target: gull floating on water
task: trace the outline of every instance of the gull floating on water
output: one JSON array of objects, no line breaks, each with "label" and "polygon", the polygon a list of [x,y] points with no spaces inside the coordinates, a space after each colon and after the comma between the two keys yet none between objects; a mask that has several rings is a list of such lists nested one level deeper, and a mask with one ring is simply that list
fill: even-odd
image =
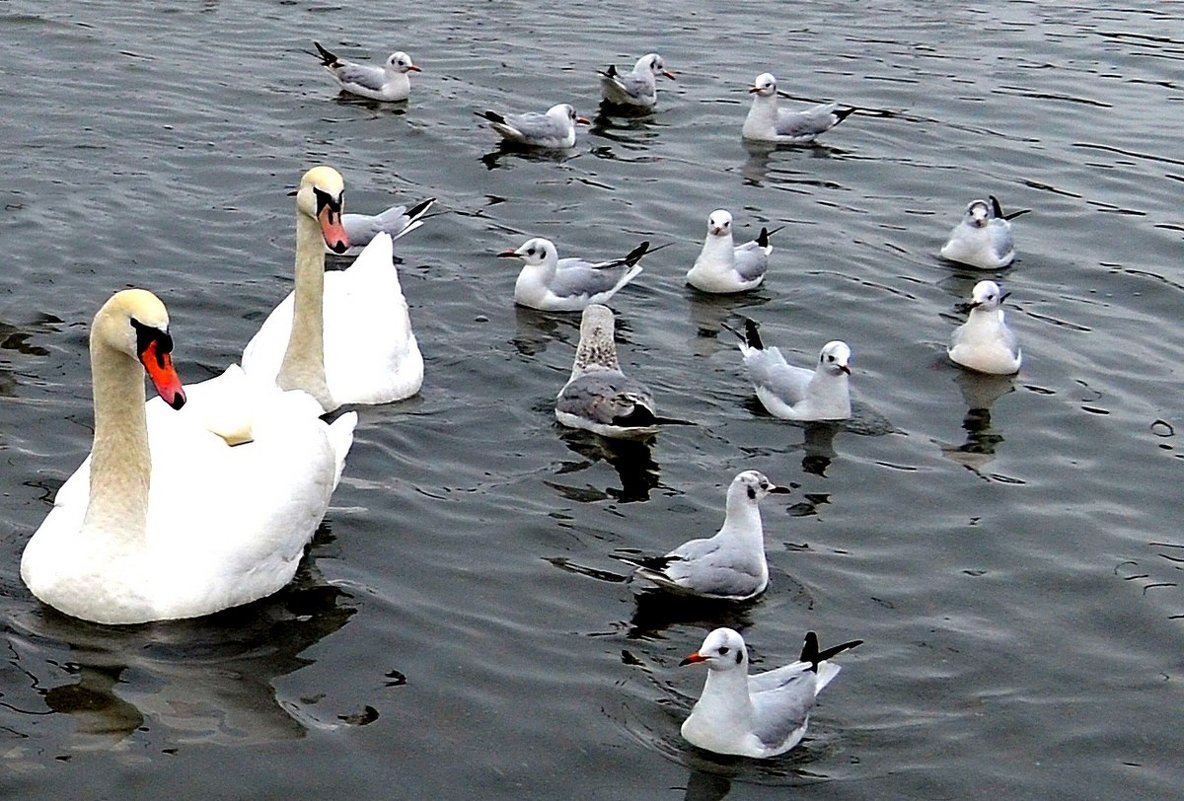
[{"label": "gull floating on water", "polygon": [[340,216],[350,246],[344,253],[339,254],[325,243],[326,252],[337,255],[358,255],[369,244],[378,233],[384,232],[390,235],[394,241],[410,233],[423,225],[423,218],[435,202],[436,198],[428,198],[409,209],[404,205],[394,205],[375,215],[369,215],[354,213],[345,213]]},{"label": "gull floating on water", "polygon": [[548,149],[568,149],[574,146],[576,139],[575,124],[589,124],[589,120],[578,115],[570,104],[557,104],[544,113],[528,112],[521,114],[503,114],[488,110],[475,113],[489,122],[490,126],[508,142],[518,145]]},{"label": "gull floating on water", "polygon": [[948,240],[941,249],[940,254],[945,259],[981,269],[999,269],[1009,266],[1015,258],[1015,254],[1010,220],[1030,211],[1025,209],[1005,215],[997,198],[992,195],[988,201],[977,199],[968,204],[963,219],[952,231]]},{"label": "gull floating on water", "polygon": [[415,64],[407,53],[400,51],[391,54],[382,67],[359,64],[343,60],[314,41],[324,68],[333,76],[343,91],[359,96],[380,101],[399,101],[408,100],[410,89],[409,72],[420,72],[421,68]]},{"label": "gull floating on water", "polygon": [[709,598],[734,601],[750,600],[766,590],[769,575],[764,546],[763,528],[758,503],[771,493],[789,493],[790,489],[775,485],[760,472],[751,470],[738,473],[727,490],[725,520],[720,530],[713,537],[690,540],[661,557],[638,558],[618,552],[615,557],[637,567],[635,575],[665,590]]},{"label": "gull floating on water", "polygon": [[770,255],[773,249],[769,239],[771,232],[763,226],[757,239],[740,245],[734,245],[732,231],[732,216],[727,210],[719,209],[712,212],[708,218],[707,235],[700,253],[693,266],[686,275],[687,283],[699,290],[711,293],[735,293],[757,288],[764,280]]},{"label": "gull floating on water", "polygon": [[614,314],[608,307],[592,303],[583,312],[580,329],[580,337],[570,377],[556,397],[555,417],[564,426],[588,430],[606,437],[619,438],[635,438],[654,434],[662,424],[687,424],[687,422],[658,416],[652,394],[644,384],[623,374],[620,368],[614,338]]},{"label": "gull floating on water", "polygon": [[779,418],[804,421],[838,420],[851,418],[849,385],[851,351],[844,342],[836,340],[826,343],[822,349],[815,370],[810,370],[788,364],[777,347],[766,348],[761,339],[757,322],[746,318],[744,334],[734,331],[740,338],[739,348],[759,400],[768,412]]},{"label": "gull floating on water", "polygon": [[742,134],[745,139],[790,144],[806,144],[812,142],[816,137],[837,125],[854,112],[853,108],[839,109],[836,103],[824,103],[802,111],[779,110],[776,80],[771,73],[763,73],[756,78],[752,87],[748,90],[753,96],[753,103],[743,125]]},{"label": "gull floating on water", "polygon": [[681,728],[682,736],[693,745],[715,753],[760,758],[774,757],[791,749],[803,739],[818,694],[836,677],[841,667],[826,660],[861,644],[863,640],[853,640],[819,652],[816,633],[807,631],[799,660],[777,669],[748,675],[748,657],[745,642],[739,633],[729,628],[719,628],[710,632],[699,649],[682,660],[679,666],[702,663],[708,667],[708,675],[701,695]]},{"label": "gull floating on water", "polygon": [[502,251],[498,256],[522,258],[524,264],[515,285],[515,302],[520,305],[545,311],[579,311],[592,303],[605,303],[642,271],[639,261],[649,251],[649,241],[643,241],[638,247],[622,258],[596,263],[573,257],[559,259],[555,245],[549,240],[542,238],[532,238],[515,250]]},{"label": "gull floating on water", "polygon": [[958,365],[978,372],[1000,375],[1010,375],[1019,371],[1023,355],[1016,336],[1006,325],[1002,303],[1009,296],[993,281],[985,280],[977,283],[973,288],[967,321],[954,330],[951,337],[948,352],[950,359]]},{"label": "gull floating on water", "polygon": [[673,80],[676,76],[666,69],[661,56],[655,53],[649,53],[639,58],[631,72],[622,74],[616,71],[615,65],[610,65],[605,71],[599,71],[601,91],[604,100],[615,105],[647,109],[652,109],[657,101],[656,76],[662,75]]}]

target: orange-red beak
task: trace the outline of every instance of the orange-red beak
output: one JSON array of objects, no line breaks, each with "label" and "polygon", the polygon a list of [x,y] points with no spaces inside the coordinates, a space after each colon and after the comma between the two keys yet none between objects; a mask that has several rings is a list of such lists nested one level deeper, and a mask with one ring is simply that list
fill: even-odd
[{"label": "orange-red beak", "polygon": [[672,71],[666,70],[662,70],[661,74],[668,78],[672,80],[676,80],[676,74]]},{"label": "orange-red beak", "polygon": [[318,219],[326,245],[335,253],[341,254],[348,250],[350,244],[348,236],[343,225],[341,212],[326,206],[318,213]]},{"label": "orange-red beak", "polygon": [[706,658],[702,656],[697,652],[696,652],[689,655],[679,662],[679,666],[684,666],[692,664],[699,663],[706,661]]},{"label": "orange-red beak", "polygon": [[172,363],[170,353],[160,351],[160,341],[154,339],[147,344],[140,356],[140,360],[143,365],[157,392],[168,405],[175,409],[179,409],[186,403],[186,396],[179,377]]},{"label": "orange-red beak", "polygon": [[591,121],[587,118],[578,115],[575,121],[578,124],[590,125]]},{"label": "orange-red beak", "polygon": [[413,64],[406,68],[409,71],[422,72],[422,68],[418,66]]}]

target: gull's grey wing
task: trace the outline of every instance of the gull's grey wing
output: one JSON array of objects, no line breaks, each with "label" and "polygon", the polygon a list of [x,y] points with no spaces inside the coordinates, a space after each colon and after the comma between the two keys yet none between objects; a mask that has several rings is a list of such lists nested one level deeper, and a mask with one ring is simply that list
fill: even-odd
[{"label": "gull's grey wing", "polygon": [[734,268],[739,276],[746,281],[753,281],[766,273],[768,264],[768,257],[763,248],[753,241],[734,248]]},{"label": "gull's grey wing", "polygon": [[385,82],[385,72],[380,68],[364,65],[346,63],[337,70],[336,74],[340,81],[354,84],[375,91],[381,91]]},{"label": "gull's grey wing", "polygon": [[798,674],[776,688],[751,694],[754,716],[753,733],[766,746],[772,748],[780,746],[807,726],[809,714],[815,703],[813,673],[804,672]]},{"label": "gull's grey wing", "polygon": [[342,214],[342,222],[349,240],[351,248],[368,244],[378,233],[384,231],[396,239],[412,220],[407,214],[407,206],[397,204],[375,215],[348,213]]},{"label": "gull's grey wing", "polygon": [[824,132],[842,120],[851,111],[841,112],[836,112],[836,103],[826,103],[801,111],[794,111],[780,108],[775,126],[777,133],[784,136],[803,137],[816,135]]},{"label": "gull's grey wing", "polygon": [[521,114],[510,114],[504,115],[507,124],[519,131],[525,140],[533,141],[564,137],[565,132],[557,121],[545,114],[534,112],[528,112]]},{"label": "gull's grey wing", "polygon": [[571,297],[590,296],[611,290],[630,268],[622,262],[618,266],[601,268],[589,262],[576,258],[559,259],[553,281],[550,286],[551,292],[560,297]]},{"label": "gull's grey wing", "polygon": [[812,371],[790,365],[784,359],[777,348],[768,348],[750,353],[744,360],[751,380],[754,385],[765,388],[790,405],[798,404],[805,396],[806,388],[813,375]]},{"label": "gull's grey wing", "polygon": [[1001,219],[991,220],[988,229],[992,251],[996,258],[1001,259],[1014,250],[1013,238],[1010,224]]},{"label": "gull's grey wing", "polygon": [[664,573],[677,583],[698,593],[731,598],[748,597],[760,589],[762,579],[759,558],[739,551],[721,548],[719,542],[712,538],[692,540],[671,551],[667,556],[672,558]]},{"label": "gull's grey wing", "polygon": [[651,419],[654,403],[652,395],[646,385],[615,370],[593,370],[577,377],[565,384],[557,399],[556,410],[607,425],[629,425],[629,419],[638,407],[649,409]]}]

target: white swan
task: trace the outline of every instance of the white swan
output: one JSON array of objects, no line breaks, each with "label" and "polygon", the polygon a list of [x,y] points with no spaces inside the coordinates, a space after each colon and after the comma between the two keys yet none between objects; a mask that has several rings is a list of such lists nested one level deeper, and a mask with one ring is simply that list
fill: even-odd
[{"label": "white swan", "polygon": [[[151,292],[133,289],[117,293],[96,313],[90,338],[95,425],[92,453],[59,490],[54,507],[25,547],[21,562],[21,578],[38,599],[66,614],[102,624],[127,624],[202,616],[271,595],[289,582],[328,505],[345,454],[351,443],[357,414],[344,415],[330,426],[317,418],[315,405],[304,393],[275,391],[239,396],[250,420],[250,442],[234,447],[183,412],[172,412],[186,404],[186,394],[171,363],[167,310]],[[194,407],[203,407],[202,395],[223,403],[246,378],[234,367],[223,376],[193,387]],[[143,370],[147,371],[163,401],[145,405]]]},{"label": "white swan", "polygon": [[328,412],[346,404],[380,404],[416,395],[422,385],[424,366],[394,263],[391,236],[380,232],[347,270],[325,273],[324,243],[341,253],[350,245],[341,223],[344,183],[338,171],[321,165],[304,173],[297,194],[295,289],[271,313],[243,351],[242,366],[248,375],[277,383],[283,389],[304,389]]}]

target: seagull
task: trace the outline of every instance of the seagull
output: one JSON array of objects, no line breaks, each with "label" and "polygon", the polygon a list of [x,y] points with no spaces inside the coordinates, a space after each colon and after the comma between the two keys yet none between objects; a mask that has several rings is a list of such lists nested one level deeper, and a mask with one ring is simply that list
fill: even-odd
[{"label": "seagull", "polygon": [[380,232],[389,233],[394,241],[422,226],[424,216],[435,202],[437,198],[428,198],[409,209],[404,205],[394,205],[375,215],[369,215],[354,213],[343,213],[341,219],[350,247],[340,254],[325,244],[326,253],[338,255],[358,255],[371,240]]},{"label": "seagull", "polygon": [[548,149],[568,149],[574,147],[576,139],[575,124],[590,124],[587,118],[579,116],[570,104],[556,104],[544,113],[530,112],[519,114],[503,114],[489,110],[475,113],[489,122],[490,126],[508,142],[518,145]]},{"label": "seagull", "polygon": [[1024,209],[1005,215],[997,198],[992,195],[988,201],[977,199],[968,204],[963,219],[952,231],[948,240],[941,249],[940,254],[945,259],[981,269],[1000,269],[1008,266],[1013,262],[1015,255],[1010,220],[1029,212],[1031,209]]},{"label": "seagull", "polygon": [[750,319],[745,319],[745,333],[734,331],[740,338],[739,347],[758,398],[768,412],[779,418],[803,421],[838,420],[851,418],[849,385],[851,351],[844,342],[837,340],[826,343],[822,348],[816,369],[810,370],[788,364],[776,347],[764,348],[757,323]]},{"label": "seagull", "polygon": [[617,552],[615,557],[636,567],[635,575],[665,590],[681,594],[731,601],[747,601],[761,594],[768,585],[768,572],[759,502],[771,493],[790,493],[788,488],[775,485],[759,471],[749,470],[737,474],[727,490],[725,520],[720,530],[713,537],[689,540],[661,557],[639,558]]},{"label": "seagull", "polygon": [[515,284],[515,302],[520,305],[545,311],[581,311],[590,303],[605,303],[642,271],[639,261],[649,251],[649,242],[645,241],[622,258],[596,263],[577,258],[559,259],[555,245],[549,240],[542,238],[532,238],[515,250],[502,251],[498,256],[522,258],[524,265]]},{"label": "seagull", "polygon": [[862,640],[853,640],[819,652],[817,635],[812,630],[806,633],[799,660],[774,670],[748,675],[748,655],[742,635],[730,628],[717,628],[708,634],[700,648],[680,662],[680,666],[703,663],[708,667],[708,674],[702,693],[681,728],[681,734],[691,744],[714,753],[761,758],[774,757],[791,749],[803,739],[817,695],[840,673],[840,666],[826,661],[838,654],[862,644]]},{"label": "seagull", "polygon": [[407,53],[400,51],[391,54],[382,67],[359,64],[342,60],[314,40],[323,67],[334,77],[344,92],[379,101],[404,101],[408,99],[410,90],[409,72],[420,72],[421,68],[415,64]]},{"label": "seagull", "polygon": [[732,226],[732,216],[727,210],[718,209],[709,214],[706,238],[700,253],[686,277],[688,284],[704,292],[726,294],[735,293],[757,288],[763,282],[767,268],[768,258],[773,249],[769,241],[772,232],[763,226],[757,239],[740,245],[733,245]]},{"label": "seagull", "polygon": [[638,60],[631,72],[623,74],[617,72],[615,66],[611,64],[605,71],[598,71],[602,95],[605,101],[611,104],[644,109],[652,109],[657,103],[656,76],[662,75],[673,80],[676,76],[666,69],[662,57],[654,52],[643,56]]},{"label": "seagull", "polygon": [[748,92],[754,95],[752,105],[743,126],[742,134],[745,139],[788,144],[809,144],[820,134],[839,124],[854,112],[854,108],[839,109],[835,103],[824,103],[802,111],[779,110],[776,81],[771,73],[763,73],[757,77]]},{"label": "seagull", "polygon": [[651,435],[663,424],[690,424],[685,421],[656,416],[653,395],[644,384],[623,374],[619,365],[614,338],[614,314],[607,306],[592,304],[584,308],[580,329],[580,337],[570,378],[557,395],[555,415],[560,424],[569,427],[583,429],[611,438],[636,438]]},{"label": "seagull", "polygon": [[995,281],[985,280],[977,283],[973,288],[967,321],[954,330],[951,337],[948,352],[950,359],[958,365],[977,372],[1000,375],[1009,375],[1017,373],[1021,367],[1022,353],[1016,335],[1006,324],[1002,305],[1010,293],[1003,293]]}]

